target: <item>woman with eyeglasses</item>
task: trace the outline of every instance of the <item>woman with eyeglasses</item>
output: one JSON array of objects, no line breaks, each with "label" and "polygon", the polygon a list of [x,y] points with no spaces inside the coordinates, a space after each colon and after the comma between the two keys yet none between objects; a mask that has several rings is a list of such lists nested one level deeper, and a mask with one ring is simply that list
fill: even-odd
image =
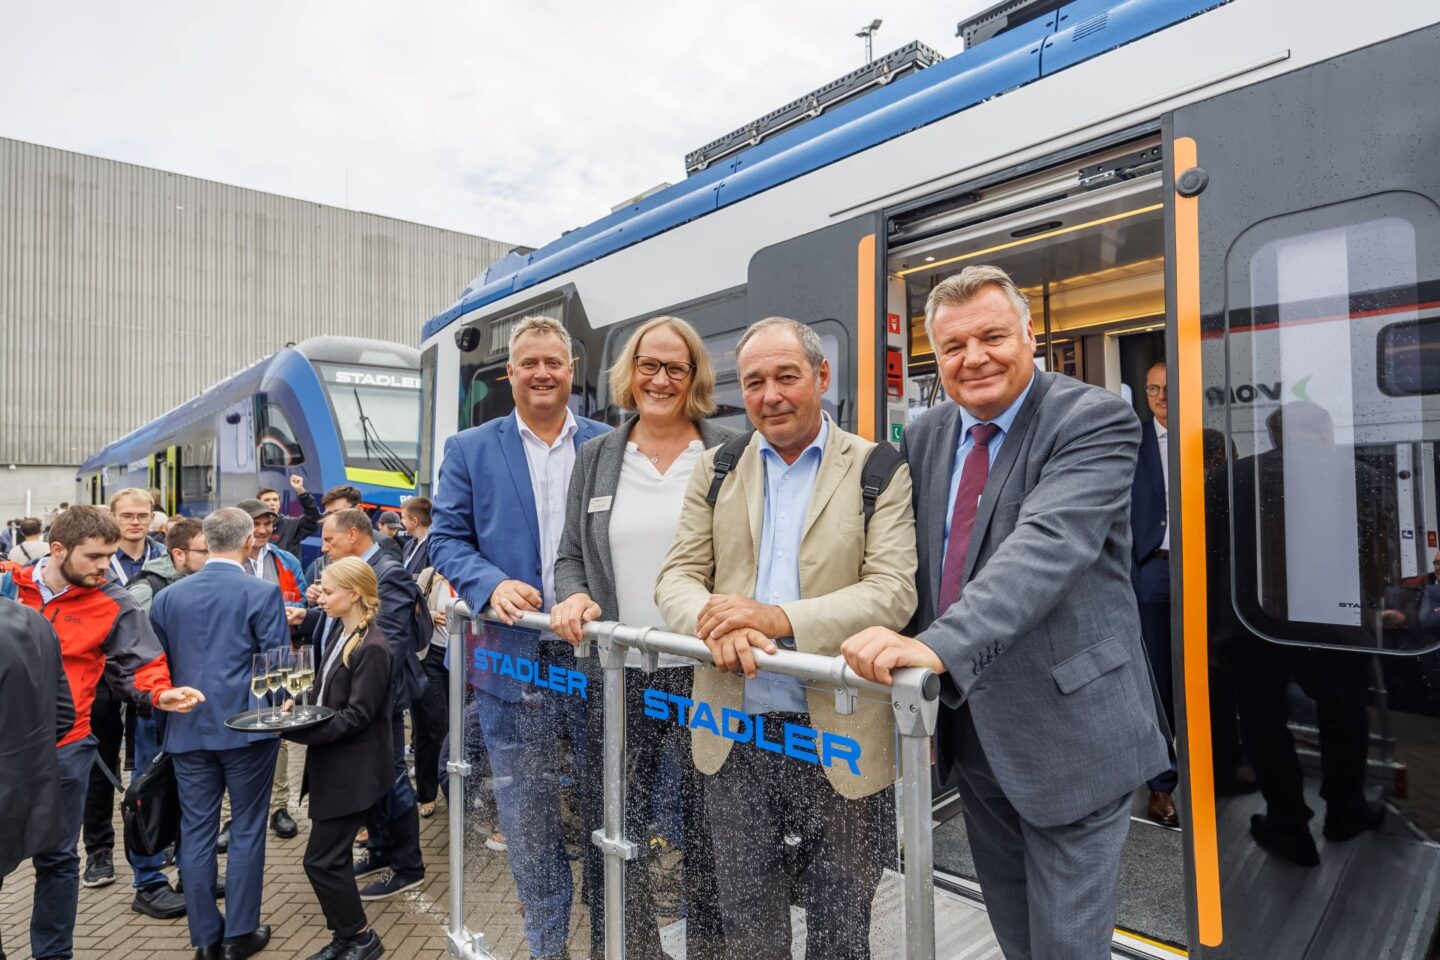
[{"label": "woman with eyeglasses", "polygon": [[[551,610],[554,632],[573,644],[581,641],[584,623],[603,618],[638,626],[667,627],[653,599],[654,583],[676,532],[686,489],[703,450],[722,444],[735,434],[704,419],[714,412],[714,370],[695,328],[678,317],[660,316],[643,323],[633,332],[609,376],[614,403],[636,413],[619,428],[580,447],[571,480],[565,528],[555,567],[555,595],[566,598]],[[703,818],[700,782],[682,729],[644,717],[640,695],[646,686],[685,698],[692,690],[693,663],[662,655],[659,670],[647,677],[634,668],[626,670],[626,837],[637,845],[641,856],[626,867],[626,956],[638,960],[663,960],[648,864],[650,810],[665,759],[672,758],[679,774],[687,955],[692,960],[724,956],[723,941],[708,831]],[[602,827],[601,762],[603,716],[597,696],[587,717],[586,774],[582,784],[588,829]],[[585,874],[591,897],[592,951],[603,954],[603,857],[589,844]],[[592,689],[600,689],[598,666],[591,657]],[[627,668],[640,667],[639,653],[627,653]]]}]

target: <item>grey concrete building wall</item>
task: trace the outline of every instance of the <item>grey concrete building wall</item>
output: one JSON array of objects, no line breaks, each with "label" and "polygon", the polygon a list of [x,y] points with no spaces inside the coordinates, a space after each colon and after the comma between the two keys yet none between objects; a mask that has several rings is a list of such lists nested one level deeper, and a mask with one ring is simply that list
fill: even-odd
[{"label": "grey concrete building wall", "polygon": [[27,482],[44,482],[44,502],[73,498],[73,486],[55,492],[56,467],[74,467],[91,453],[286,343],[321,334],[345,334],[417,344],[423,321],[453,302],[466,283],[511,248],[512,244],[27,143],[0,138],[0,519],[22,506]]}]

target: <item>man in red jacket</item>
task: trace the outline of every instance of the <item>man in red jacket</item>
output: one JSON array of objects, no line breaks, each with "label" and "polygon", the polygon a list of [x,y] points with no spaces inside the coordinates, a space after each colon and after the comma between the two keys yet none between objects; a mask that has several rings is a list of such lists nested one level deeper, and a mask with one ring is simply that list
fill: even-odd
[{"label": "man in red jacket", "polygon": [[19,602],[40,612],[58,634],[64,668],[75,707],[75,724],[59,742],[60,802],[57,812],[64,824],[62,843],[33,856],[36,876],[31,924],[31,949],[36,960],[71,957],[79,884],[79,858],[76,852],[86,789],[97,743],[90,730],[90,706],[101,675],[118,696],[166,711],[189,712],[205,698],[192,687],[172,687],[163,651],[139,605],[121,584],[106,582],[106,572],[120,539],[120,530],[110,514],[93,506],[74,506],[59,517],[51,528],[50,554],[15,574]]}]

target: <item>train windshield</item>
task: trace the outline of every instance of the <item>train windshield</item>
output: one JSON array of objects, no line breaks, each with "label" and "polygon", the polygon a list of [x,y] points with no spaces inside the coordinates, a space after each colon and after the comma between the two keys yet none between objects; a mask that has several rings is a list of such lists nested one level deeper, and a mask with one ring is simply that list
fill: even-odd
[{"label": "train windshield", "polygon": [[316,367],[324,384],[336,421],[347,466],[388,472],[402,475],[405,487],[413,484],[418,461],[421,406],[421,377],[417,370],[342,364],[317,363]]}]

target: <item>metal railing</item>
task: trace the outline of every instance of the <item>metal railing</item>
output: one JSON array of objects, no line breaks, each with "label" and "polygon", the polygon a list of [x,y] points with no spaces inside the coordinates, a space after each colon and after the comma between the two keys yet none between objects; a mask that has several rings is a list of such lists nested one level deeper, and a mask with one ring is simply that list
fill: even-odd
[{"label": "metal railing", "polygon": [[[890,704],[900,741],[899,810],[903,825],[903,913],[905,960],[935,960],[932,828],[931,744],[938,708],[939,678],[926,668],[897,669],[892,687],[859,677],[841,658],[781,650],[775,654],[753,651],[759,668],[835,690],[837,713],[850,716],[861,693],[882,695]],[[619,708],[605,710],[603,753],[603,827],[594,831],[591,840],[604,853],[605,960],[625,960],[624,866],[637,855],[636,845],[624,837],[625,655],[630,648],[640,653],[645,674],[656,671],[660,654],[684,658],[704,667],[715,667],[709,648],[696,637],[604,620],[585,625],[585,640],[576,650],[576,657],[598,656],[604,675],[602,702]],[[450,884],[449,953],[465,960],[494,960],[485,948],[483,932],[468,931],[464,924],[464,779],[472,772],[463,750],[466,675],[464,625],[477,619],[464,602],[455,598],[446,607],[451,662],[449,715],[450,759],[447,765],[451,801],[448,807]],[[524,613],[513,626],[549,633],[550,621],[546,614]],[[505,625],[489,608],[481,619]]]}]

